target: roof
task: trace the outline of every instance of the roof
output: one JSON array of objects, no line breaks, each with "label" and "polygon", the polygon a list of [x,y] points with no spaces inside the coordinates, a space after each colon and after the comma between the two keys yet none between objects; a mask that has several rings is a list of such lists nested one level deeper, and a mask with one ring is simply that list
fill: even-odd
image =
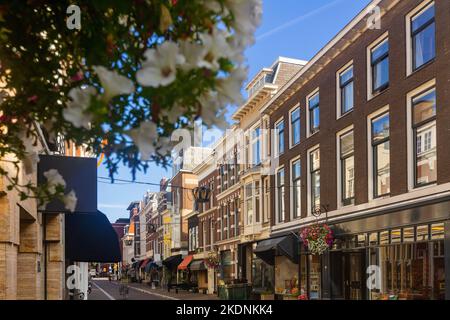
[{"label": "roof", "polygon": [[[289,78],[293,75],[307,63],[308,61],[284,57],[279,57],[272,65],[270,68],[262,68],[248,83],[245,88],[247,90],[248,96],[247,100],[236,110],[232,116],[232,120],[239,121],[250,112],[253,111],[256,106],[261,106],[264,102],[272,97],[283,84],[285,80],[280,83],[278,80],[279,78],[279,74],[283,74]],[[292,70],[287,70],[280,67],[280,64],[289,65],[289,64],[299,66]]]},{"label": "roof", "polygon": [[140,204],[140,201],[132,201],[128,207],[127,206],[127,210],[130,210],[134,208],[135,206]]}]

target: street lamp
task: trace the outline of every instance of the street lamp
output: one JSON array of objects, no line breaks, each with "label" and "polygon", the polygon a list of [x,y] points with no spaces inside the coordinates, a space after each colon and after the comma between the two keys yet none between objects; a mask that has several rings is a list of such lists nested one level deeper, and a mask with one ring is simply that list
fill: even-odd
[{"label": "street lamp", "polygon": [[197,187],[192,190],[192,192],[196,202],[201,203],[206,203],[210,201],[211,191],[208,187],[204,186],[200,187]]}]

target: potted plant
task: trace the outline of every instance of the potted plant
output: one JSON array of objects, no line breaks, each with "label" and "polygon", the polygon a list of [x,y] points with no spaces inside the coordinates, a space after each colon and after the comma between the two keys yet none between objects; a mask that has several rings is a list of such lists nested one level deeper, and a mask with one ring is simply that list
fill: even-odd
[{"label": "potted plant", "polygon": [[283,296],[283,300],[298,300],[298,297],[300,293],[298,288],[297,287],[293,287],[290,291],[290,293],[286,295]]},{"label": "potted plant", "polygon": [[305,228],[299,233],[303,241],[305,247],[314,255],[322,255],[327,249],[333,245],[334,241],[333,233],[329,226],[325,224],[317,224]]},{"label": "potted plant", "polygon": [[219,268],[220,264],[220,262],[217,254],[213,252],[209,252],[208,256],[204,261],[207,267],[211,269],[217,270]]}]

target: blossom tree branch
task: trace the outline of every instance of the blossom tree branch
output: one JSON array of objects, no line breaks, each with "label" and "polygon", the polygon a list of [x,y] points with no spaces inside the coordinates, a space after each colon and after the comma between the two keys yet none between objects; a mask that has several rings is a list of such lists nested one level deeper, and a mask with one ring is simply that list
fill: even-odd
[{"label": "blossom tree branch", "polygon": [[133,175],[140,170],[146,171],[150,160],[164,166],[169,165],[170,135],[175,129],[192,127],[194,119],[201,118],[206,125],[222,127],[226,124],[224,115],[228,105],[242,103],[240,90],[247,76],[243,52],[253,41],[253,36],[261,17],[261,0],[141,0],[77,1],[81,14],[81,29],[70,30],[66,24],[66,9],[73,2],[65,0],[50,3],[40,0],[12,1],[0,6],[0,158],[12,153],[21,161],[28,161],[35,165],[38,158],[33,148],[36,144],[37,134],[33,127],[35,121],[41,125],[50,141],[55,141],[57,135],[63,135],[65,139],[84,145],[95,154],[104,153],[106,165],[112,180],[120,163],[129,167]]}]

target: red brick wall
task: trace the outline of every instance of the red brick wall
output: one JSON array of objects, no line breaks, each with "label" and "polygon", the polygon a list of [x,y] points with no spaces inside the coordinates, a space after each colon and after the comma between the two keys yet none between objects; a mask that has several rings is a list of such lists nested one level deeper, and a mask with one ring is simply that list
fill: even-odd
[{"label": "red brick wall", "polygon": [[[406,94],[422,84],[436,77],[437,106],[438,184],[450,182],[450,149],[447,144],[450,139],[450,23],[450,1],[435,1],[436,9],[436,45],[437,53],[435,61],[424,68],[407,77],[406,72],[406,42],[405,15],[422,2],[418,0],[399,1],[400,2],[382,18],[382,30],[368,30],[308,82],[277,110],[271,116],[271,128],[282,115],[285,121],[285,152],[280,158],[280,164],[285,166],[285,185],[290,185],[289,161],[300,154],[302,161],[302,217],[307,215],[307,150],[320,142],[321,162],[321,203],[329,205],[329,211],[337,209],[337,194],[336,133],[350,125],[354,124],[355,164],[355,199],[357,205],[368,202],[367,115],[388,104],[390,105],[391,149],[391,196],[407,193],[407,175]],[[367,102],[367,90],[366,57],[367,47],[388,30],[389,31],[390,51],[390,88],[371,100]],[[349,114],[336,121],[336,72],[351,60],[354,60],[355,96],[355,109]],[[320,87],[320,132],[306,140],[306,98],[316,87]],[[299,103],[301,108],[301,144],[289,150],[289,110]],[[290,200],[289,188],[286,188],[285,204],[287,221],[289,220]],[[274,221],[274,204],[272,200],[272,221]],[[271,183],[273,186],[275,177],[271,176]]]}]

